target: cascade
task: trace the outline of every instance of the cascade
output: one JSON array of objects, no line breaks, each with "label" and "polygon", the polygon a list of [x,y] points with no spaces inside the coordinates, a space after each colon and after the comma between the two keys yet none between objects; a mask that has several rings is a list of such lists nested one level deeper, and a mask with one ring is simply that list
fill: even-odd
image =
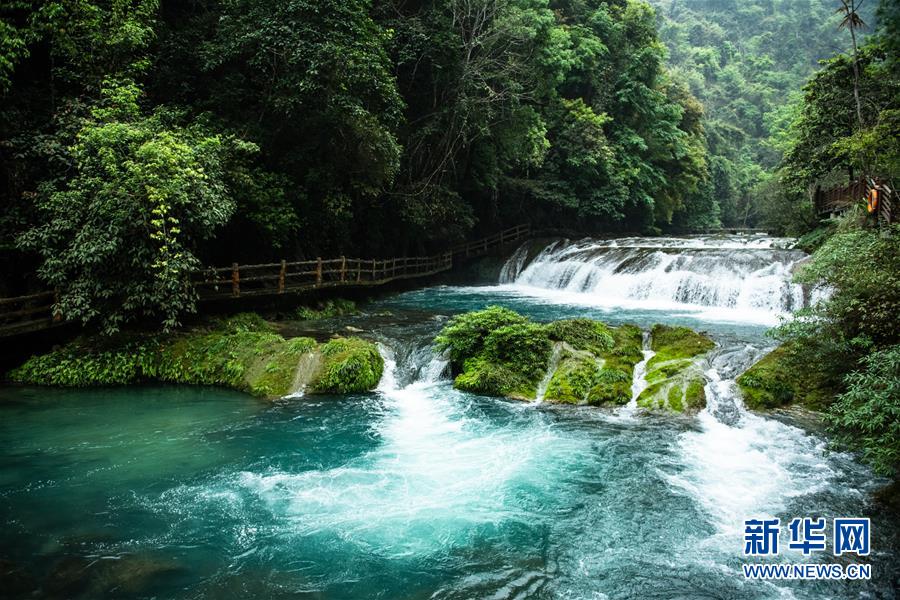
[{"label": "cascade", "polygon": [[552,243],[526,264],[526,246],[519,249],[502,268],[500,283],[525,291],[553,290],[557,296],[562,292],[592,303],[621,306],[666,309],[679,306],[707,309],[727,309],[768,321],[806,306],[806,295],[803,286],[791,282],[792,270],[807,256],[803,252],[786,248],[787,242],[779,239],[750,237],[743,241],[713,238],[629,238],[618,240],[563,240]]}]

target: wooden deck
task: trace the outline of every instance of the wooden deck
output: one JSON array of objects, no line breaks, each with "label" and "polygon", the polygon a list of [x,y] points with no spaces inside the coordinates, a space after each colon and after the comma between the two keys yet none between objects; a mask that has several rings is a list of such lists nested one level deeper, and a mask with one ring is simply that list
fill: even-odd
[{"label": "wooden deck", "polygon": [[[448,271],[466,259],[485,255],[510,243],[524,240],[531,235],[531,225],[524,224],[500,232],[488,237],[456,246],[440,254],[421,257],[402,257],[386,259],[334,258],[247,265],[233,264],[229,267],[213,267],[194,273],[192,280],[201,302],[231,298],[276,296],[318,289],[342,287],[354,288],[383,285],[394,281],[422,278]],[[55,292],[42,293],[10,298],[0,298],[0,338],[53,327],[65,323],[54,314]]]}]

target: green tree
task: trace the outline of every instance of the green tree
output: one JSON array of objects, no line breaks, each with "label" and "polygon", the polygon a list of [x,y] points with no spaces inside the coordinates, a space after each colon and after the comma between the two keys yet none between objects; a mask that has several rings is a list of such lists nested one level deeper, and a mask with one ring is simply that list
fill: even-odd
[{"label": "green tree", "polygon": [[213,135],[196,126],[178,126],[178,113],[162,108],[145,117],[138,108],[139,89],[132,81],[108,82],[103,91],[103,101],[91,111],[91,117],[83,123],[71,152],[74,172],[65,184],[47,186],[36,202],[41,222],[20,237],[19,245],[42,256],[39,274],[46,284],[58,290],[59,296],[55,310],[64,318],[98,323],[107,334],[118,330],[124,323],[142,318],[157,320],[166,328],[176,327],[182,314],[194,311],[196,296],[190,281],[191,272],[200,266],[194,253],[197,243],[208,238],[229,219],[235,206],[223,184],[223,164],[227,151],[253,151],[252,147]]}]

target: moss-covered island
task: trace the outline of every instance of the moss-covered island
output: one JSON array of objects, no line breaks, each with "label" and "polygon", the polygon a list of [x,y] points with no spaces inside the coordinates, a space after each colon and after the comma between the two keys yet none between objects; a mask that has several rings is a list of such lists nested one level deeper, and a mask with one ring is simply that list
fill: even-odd
[{"label": "moss-covered island", "polygon": [[384,363],[374,343],[356,338],[335,338],[321,345],[307,337],[287,339],[276,333],[268,323],[256,314],[241,314],[208,326],[166,335],[121,334],[107,338],[95,337],[78,339],[49,353],[32,357],[8,374],[11,380],[22,384],[71,386],[121,385],[148,381],[225,386],[265,398],[274,399],[301,390],[313,393],[349,393],[369,391],[376,387],[381,377]]},{"label": "moss-covered island", "polygon": [[[446,352],[456,377],[455,386],[459,389],[480,394],[518,399],[601,406],[622,406],[630,401],[635,366],[643,359],[641,329],[631,325],[613,327],[588,319],[576,319],[537,324],[510,310],[496,306],[454,317],[434,340],[439,351]],[[694,366],[694,359],[715,346],[709,338],[688,329],[657,326],[653,330],[660,336],[655,346],[660,357],[653,370],[655,381],[642,398],[644,408],[681,411],[702,406],[702,371]],[[665,396],[665,401],[657,401],[661,394]]]},{"label": "moss-covered island", "polygon": [[651,330],[651,348],[655,353],[647,365],[646,379],[648,386],[640,395],[637,402],[640,407],[651,409],[660,408],[679,412],[700,410],[706,406],[705,390],[705,379],[699,358],[714,348],[715,344],[709,337],[685,327],[673,327],[657,324]]}]

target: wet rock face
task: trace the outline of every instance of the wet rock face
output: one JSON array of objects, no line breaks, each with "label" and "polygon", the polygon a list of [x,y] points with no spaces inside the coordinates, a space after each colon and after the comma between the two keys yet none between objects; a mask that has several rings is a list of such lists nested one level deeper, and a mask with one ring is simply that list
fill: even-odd
[{"label": "wet rock face", "polygon": [[66,556],[56,561],[50,569],[40,586],[39,597],[58,599],[76,598],[118,597],[140,595],[160,582],[178,575],[184,569],[171,560],[153,557],[133,555],[107,559],[86,558],[79,556]]}]

